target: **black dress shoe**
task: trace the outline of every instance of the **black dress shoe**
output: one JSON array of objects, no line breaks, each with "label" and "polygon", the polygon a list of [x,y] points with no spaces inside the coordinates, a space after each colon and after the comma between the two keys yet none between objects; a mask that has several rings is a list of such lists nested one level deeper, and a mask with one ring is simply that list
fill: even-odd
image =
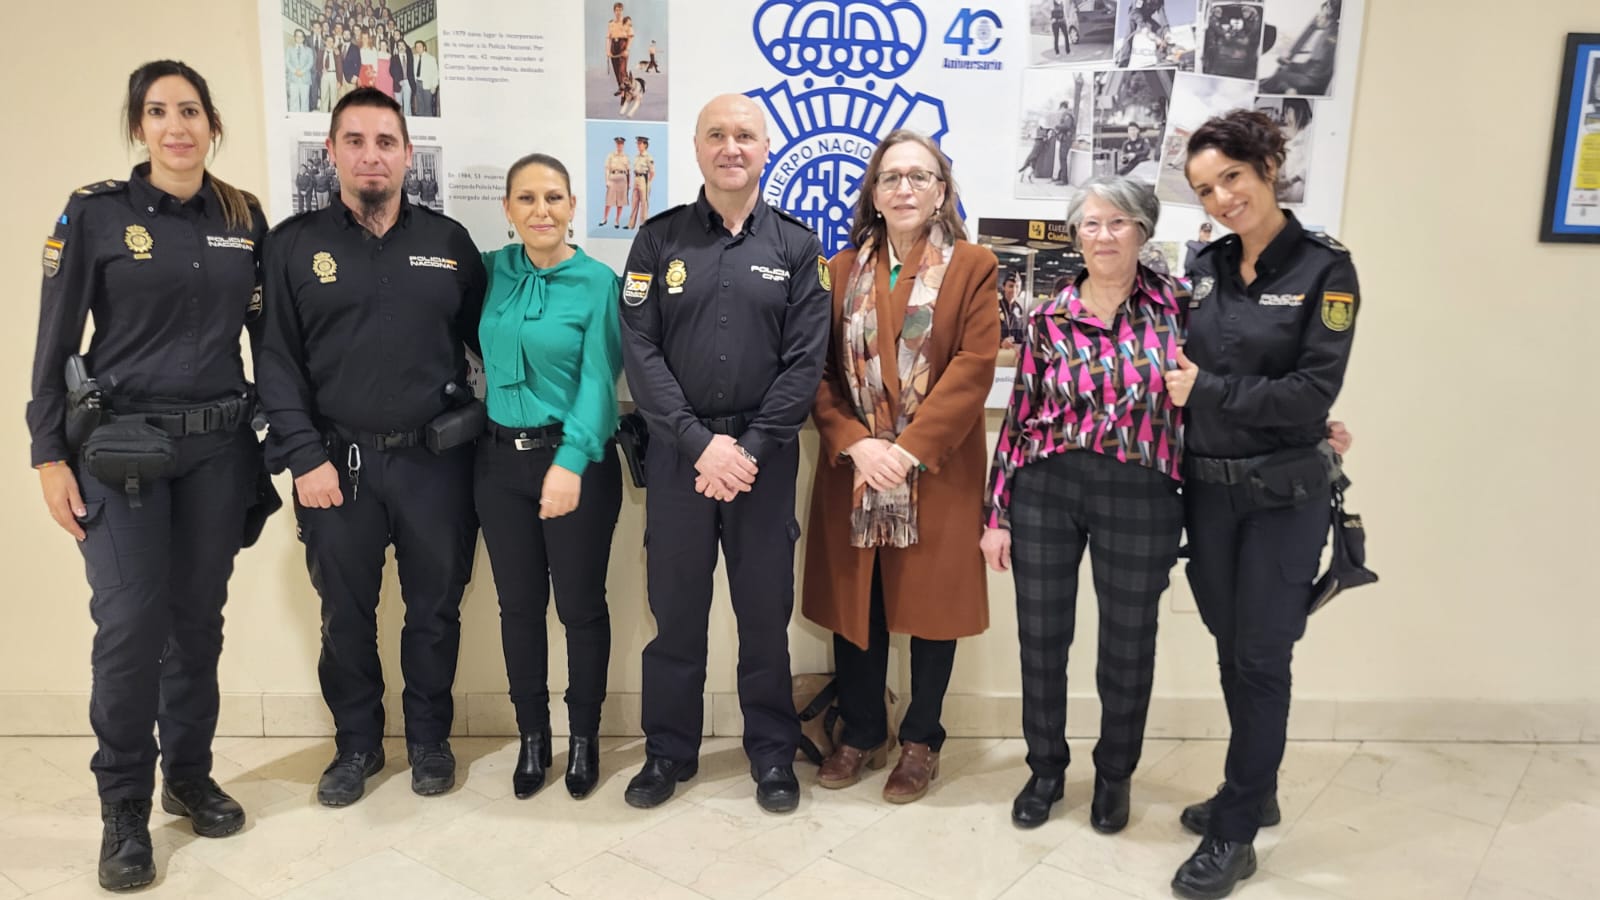
[{"label": "black dress shoe", "polygon": [[[1212,811],[1218,795],[1214,795],[1205,801],[1185,807],[1180,816],[1180,822],[1190,832],[1202,836],[1207,834],[1211,819]],[[1262,804],[1258,818],[1260,827],[1272,827],[1281,823],[1281,811],[1275,791]],[[1219,784],[1218,793],[1223,788]]]},{"label": "black dress shoe", "polygon": [[547,771],[552,763],[551,735],[548,728],[538,733],[521,735],[519,755],[512,776],[513,791],[517,798],[524,799],[531,796],[544,786]]},{"label": "black dress shoe", "polygon": [[321,776],[318,787],[318,800],[323,806],[336,807],[348,806],[363,797],[365,780],[380,771],[385,763],[385,756],[381,748],[374,751],[342,751],[337,753],[334,759]]},{"label": "black dress shoe", "polygon": [[630,780],[625,793],[625,801],[631,806],[643,809],[656,807],[672,797],[676,784],[690,779],[697,773],[698,763],[694,760],[680,762],[659,757],[648,757],[640,772]]},{"label": "black dress shoe", "polygon": [[209,838],[223,837],[239,831],[245,823],[245,813],[241,806],[211,778],[196,781],[168,780],[164,782],[161,801],[163,810],[169,814],[190,817],[195,834]]},{"label": "black dress shoe", "polygon": [[1012,811],[1012,821],[1017,827],[1029,829],[1038,827],[1048,821],[1053,803],[1062,799],[1064,792],[1064,776],[1047,777],[1032,775],[1014,801]]},{"label": "black dress shoe", "polygon": [[1192,900],[1217,900],[1229,896],[1239,881],[1250,878],[1256,872],[1256,857],[1251,843],[1227,841],[1216,837],[1205,837],[1192,855],[1177,871],[1172,882],[1172,888],[1176,896]]},{"label": "black dress shoe", "polygon": [[1091,826],[1098,832],[1105,834],[1113,834],[1121,831],[1128,824],[1130,807],[1130,779],[1124,779],[1115,781],[1096,775],[1090,817]]},{"label": "black dress shoe", "polygon": [[565,783],[570,795],[576,799],[584,798],[592,792],[598,783],[599,771],[599,739],[597,735],[571,735],[569,743],[569,760],[565,776]]},{"label": "black dress shoe", "polygon": [[122,800],[102,803],[103,832],[97,881],[102,888],[112,891],[128,890],[151,883],[156,876],[151,837],[147,826],[153,804],[148,800]]},{"label": "black dress shoe", "polygon": [[455,759],[447,740],[434,743],[408,743],[407,753],[412,772],[412,789],[417,795],[430,796],[445,793],[455,785]]},{"label": "black dress shoe", "polygon": [[752,776],[756,782],[756,801],[763,810],[774,813],[786,813],[794,811],[798,806],[800,797],[799,784],[792,765],[784,764],[765,768],[759,772],[752,771]]}]

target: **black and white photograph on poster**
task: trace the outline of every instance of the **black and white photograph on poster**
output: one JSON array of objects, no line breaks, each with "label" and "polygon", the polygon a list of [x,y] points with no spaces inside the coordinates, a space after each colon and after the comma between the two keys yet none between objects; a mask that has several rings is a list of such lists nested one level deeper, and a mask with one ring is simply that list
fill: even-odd
[{"label": "black and white photograph on poster", "polygon": [[1121,68],[1171,67],[1183,71],[1193,71],[1196,58],[1196,34],[1197,0],[1118,0],[1113,60],[1115,65]]},{"label": "black and white photograph on poster", "polygon": [[589,217],[585,234],[590,238],[631,240],[639,227],[651,216],[665,208],[665,190],[668,167],[667,129],[665,124],[621,121],[588,121],[586,125],[585,183],[579,195],[580,213]]},{"label": "black and white photograph on poster", "polygon": [[1160,170],[1156,185],[1157,197],[1165,202],[1196,206],[1200,205],[1188,183],[1185,171],[1188,139],[1208,119],[1233,109],[1251,107],[1254,103],[1254,83],[1239,80],[1178,73],[1175,77],[1168,113],[1168,127],[1162,144]]},{"label": "black and white photograph on poster", "polygon": [[1030,68],[1023,72],[1022,114],[1018,127],[1018,167],[1014,172],[1015,196],[1022,199],[1070,198],[1073,186],[1091,178],[1093,168],[1092,114],[1093,74],[1085,71],[1054,68]]},{"label": "black and white photograph on poster", "polygon": [[442,157],[442,149],[439,145],[414,143],[412,164],[401,183],[408,202],[428,207],[439,212],[444,212],[444,196],[443,181],[445,173]]},{"label": "black and white photograph on poster", "polygon": [[326,0],[322,2],[283,3],[284,85],[288,113],[329,113],[340,98],[359,87],[375,87],[396,100],[408,116],[436,116],[438,108],[439,68],[437,57],[438,35],[435,3],[417,3],[406,0]]},{"label": "black and white photograph on poster", "polygon": [[1095,175],[1117,174],[1154,185],[1158,176],[1158,153],[1165,130],[1174,77],[1172,70],[1119,70],[1096,72],[1094,101]]},{"label": "black and white photograph on poster", "polygon": [[1263,8],[1260,3],[1221,2],[1206,0],[1200,20],[1204,29],[1201,40],[1199,73],[1208,75],[1256,80],[1264,22]]},{"label": "black and white photograph on poster", "polygon": [[1258,71],[1260,93],[1325,97],[1329,95],[1335,72],[1343,0],[1273,0],[1267,7],[1262,50]]},{"label": "black and white photograph on poster", "polygon": [[293,170],[293,183],[294,187],[291,210],[293,214],[324,208],[329,205],[330,197],[339,191],[336,169],[328,154],[325,141],[320,140],[307,140],[296,143]]},{"label": "black and white photograph on poster", "polygon": [[1030,65],[1103,63],[1111,59],[1116,20],[1115,0],[1029,0]]},{"label": "black and white photograph on poster", "polygon": [[1082,256],[1071,246],[1065,222],[1058,220],[1000,219],[984,218],[979,220],[977,242],[992,249],[999,261],[997,311],[1001,318],[1002,342],[997,364],[1003,367],[1016,365],[1016,348],[1025,339],[1026,317],[1041,303],[1055,296],[1076,278],[1083,266]]},{"label": "black and white photograph on poster", "polygon": [[1276,193],[1280,203],[1292,205],[1304,203],[1312,158],[1312,125],[1316,105],[1310,99],[1298,97],[1258,97],[1254,107],[1272,117],[1278,124],[1286,140],[1285,160],[1278,174]]},{"label": "black and white photograph on poster", "polygon": [[667,25],[667,0],[585,0],[585,61],[586,117],[593,119],[628,119],[650,121],[666,121],[668,92]]}]

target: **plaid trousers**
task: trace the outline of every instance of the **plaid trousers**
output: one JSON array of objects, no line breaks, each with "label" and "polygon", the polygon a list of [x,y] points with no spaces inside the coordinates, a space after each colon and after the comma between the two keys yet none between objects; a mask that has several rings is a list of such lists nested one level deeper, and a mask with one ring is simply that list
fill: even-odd
[{"label": "plaid trousers", "polygon": [[1093,754],[1097,774],[1113,781],[1131,777],[1140,756],[1153,679],[1159,601],[1177,556],[1185,516],[1177,482],[1160,472],[1090,451],[1073,449],[1024,466],[1016,471],[1011,501],[1012,563],[1017,598],[1023,696],[1023,727],[1029,767],[1043,777],[1061,776],[1071,760],[1065,736],[1068,652],[1074,636],[1079,568],[1085,548],[1089,548],[1099,611],[1096,681],[1102,708],[1100,736]]}]

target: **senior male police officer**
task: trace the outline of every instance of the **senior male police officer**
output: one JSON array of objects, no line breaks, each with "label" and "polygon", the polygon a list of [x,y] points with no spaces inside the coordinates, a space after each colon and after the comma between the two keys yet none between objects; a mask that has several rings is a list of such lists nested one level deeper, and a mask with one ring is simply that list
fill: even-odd
[{"label": "senior male police officer", "polygon": [[322,599],[321,687],[336,724],[336,757],[319,782],[318,799],[327,806],[344,806],[362,797],[365,779],[383,767],[383,680],[377,647],[375,620],[386,547],[394,542],[406,612],[401,641],[405,730],[414,791],[423,795],[442,793],[453,786],[455,763],[448,744],[459,635],[459,602],[470,575],[477,525],[472,503],[471,442],[437,453],[423,446],[423,430],[466,395],[464,341],[474,340],[486,281],[478,251],[459,222],[404,200],[399,187],[413,156],[405,121],[395,101],[375,89],[358,89],[340,100],[333,112],[327,148],[337,168],[340,190],[328,208],[291,218],[270,233],[264,270],[267,323],[258,380],[270,424],[269,457],[274,469],[289,468],[295,477],[296,510],[311,578]]},{"label": "senior male police officer", "polygon": [[624,357],[629,387],[651,430],[646,514],[647,584],[658,633],[643,652],[642,724],[647,737],[647,762],[625,791],[626,802],[643,809],[660,804],[697,771],[713,572],[719,540],[725,557],[739,639],[738,688],[744,720],[744,742],[761,807],[779,813],[797,808],[799,792],[792,765],[800,728],[791,699],[787,630],[792,610],[798,432],[809,413],[824,365],[831,306],[820,242],[805,224],[759,201],[759,179],[770,148],[762,110],[745,96],[727,95],[712,100],[698,115],[694,142],[705,185],[696,202],[668,210],[644,224],[629,254],[623,292]]}]

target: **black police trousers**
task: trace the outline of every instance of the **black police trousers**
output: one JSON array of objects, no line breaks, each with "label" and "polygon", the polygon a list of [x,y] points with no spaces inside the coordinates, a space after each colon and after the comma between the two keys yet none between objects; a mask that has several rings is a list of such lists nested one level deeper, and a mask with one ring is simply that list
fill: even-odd
[{"label": "black police trousers", "polygon": [[80,521],[87,537],[80,545],[92,591],[89,611],[96,626],[91,657],[90,723],[99,743],[91,762],[102,801],[152,798],[157,753],[167,780],[199,780],[210,776],[219,702],[217,667],[223,640],[223,608],[234,560],[243,540],[245,512],[254,500],[256,475],[260,468],[260,446],[248,428],[175,438],[178,457],[175,477],[140,485],[140,507],[132,508],[123,489],[81,472],[78,479],[87,514]]},{"label": "black police trousers", "polygon": [[1232,841],[1252,842],[1259,826],[1258,811],[1276,789],[1277,772],[1284,753],[1291,692],[1292,647],[1305,631],[1312,586],[1329,529],[1331,493],[1327,487],[1299,505],[1276,509],[1254,509],[1244,485],[1208,484],[1189,478],[1184,487],[1186,522],[1191,556],[1186,572],[1202,618],[1216,641],[1221,685],[1231,726],[1224,785],[1212,810],[1211,835]]},{"label": "black police trousers", "polygon": [[547,610],[553,586],[557,614],[566,632],[568,684],[565,696],[572,735],[597,735],[606,691],[611,635],[606,589],[610,550],[622,500],[620,464],[614,444],[607,443],[601,461],[589,463],[582,475],[578,506],[566,516],[540,519],[542,485],[556,453],[554,447],[522,451],[487,434],[478,443],[475,486],[476,506],[488,551],[500,607],[501,633],[510,694],[521,734],[537,734],[549,727]]},{"label": "black police trousers", "polygon": [[448,739],[453,717],[452,687],[458,659],[461,597],[470,578],[477,537],[477,521],[473,506],[473,445],[463,445],[439,455],[420,447],[383,450],[359,443],[361,467],[355,491],[348,467],[348,442],[329,441],[329,456],[339,473],[343,505],[326,509],[306,508],[296,501],[296,513],[312,583],[321,598],[321,651],[318,670],[322,693],[336,724],[336,746],[340,752],[378,750],[384,733],[383,676],[377,643],[377,610],[387,547],[393,543],[405,612],[401,636],[404,728],[407,743],[432,743]]},{"label": "black police trousers", "polygon": [[[872,750],[886,742],[890,730],[884,696],[887,678],[890,635],[887,626],[880,564],[875,557],[870,590],[869,625],[869,646],[864,650],[837,633],[833,635],[836,676],[839,689],[839,711],[843,724],[842,742],[861,750]],[[935,753],[941,749],[946,733],[942,725],[942,707],[952,672],[957,640],[931,640],[914,636],[910,638],[911,695],[897,733],[899,741],[927,744]]]},{"label": "black police trousers", "polygon": [[647,457],[648,485],[646,505],[647,590],[658,633],[642,652],[642,722],[648,755],[686,762],[698,757],[703,721],[703,698],[708,646],[708,622],[718,544],[723,551],[738,636],[737,689],[744,720],[743,745],[750,760],[757,768],[792,764],[800,731],[792,697],[788,632],[793,606],[794,546],[800,532],[795,516],[795,490],[800,448],[791,440],[762,461],[753,489],[724,504],[694,492],[695,460],[683,458],[668,441],[653,442]]}]

